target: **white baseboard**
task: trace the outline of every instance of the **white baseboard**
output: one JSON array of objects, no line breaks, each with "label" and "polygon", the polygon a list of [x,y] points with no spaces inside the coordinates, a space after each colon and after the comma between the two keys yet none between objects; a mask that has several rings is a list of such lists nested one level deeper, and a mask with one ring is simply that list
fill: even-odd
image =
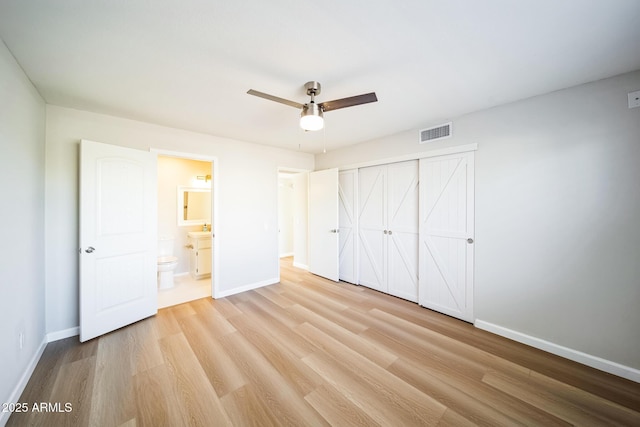
[{"label": "white baseboard", "polygon": [[79,335],[79,327],[69,328],[64,330],[52,332],[47,334],[46,337],[47,342],[51,342],[71,337]]},{"label": "white baseboard", "polygon": [[[48,342],[45,337],[34,354],[30,361],[11,394],[7,402],[3,403],[17,403],[37,365],[45,349]],[[0,411],[0,426],[4,426],[7,422],[12,412],[6,412]]]},{"label": "white baseboard", "polygon": [[294,253],[292,252],[289,252],[285,253],[281,253],[279,256],[279,258],[290,257],[294,256]]},{"label": "white baseboard", "polygon": [[295,267],[303,269],[308,271],[308,265],[300,263],[294,262],[293,265]]},{"label": "white baseboard", "polygon": [[275,278],[269,279],[262,281],[249,284],[235,288],[230,290],[220,291],[214,292],[213,298],[222,298],[251,290],[270,285],[278,283],[280,280],[279,276]]},{"label": "white baseboard", "polygon": [[479,328],[513,340],[539,349],[565,358],[594,368],[605,372],[640,383],[640,370],[569,348],[513,330],[487,322],[480,320],[476,320],[473,325]]}]

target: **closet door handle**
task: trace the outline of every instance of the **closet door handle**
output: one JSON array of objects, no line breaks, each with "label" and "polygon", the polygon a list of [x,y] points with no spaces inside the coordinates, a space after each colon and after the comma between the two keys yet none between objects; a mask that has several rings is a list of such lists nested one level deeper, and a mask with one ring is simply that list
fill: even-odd
[{"label": "closet door handle", "polygon": [[389,235],[392,235],[392,231],[390,229],[388,232]]},{"label": "closet door handle", "polygon": [[384,230],[383,232],[385,235],[388,234],[388,230]]},{"label": "closet door handle", "polygon": [[93,253],[95,250],[95,248],[91,246],[89,246],[86,250],[85,248],[85,252],[88,253]]},{"label": "closet door handle", "polygon": [[468,244],[471,244],[475,241],[471,238],[469,238],[466,240]]}]

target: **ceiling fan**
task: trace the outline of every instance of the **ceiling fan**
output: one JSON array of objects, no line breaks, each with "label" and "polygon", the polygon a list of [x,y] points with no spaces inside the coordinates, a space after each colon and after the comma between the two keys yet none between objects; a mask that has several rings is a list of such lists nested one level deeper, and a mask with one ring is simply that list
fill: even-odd
[{"label": "ceiling fan", "polygon": [[378,101],[375,92],[315,104],[315,96],[319,95],[321,91],[321,83],[314,81],[310,81],[305,84],[306,93],[311,97],[310,101],[304,104],[271,95],[251,89],[246,93],[259,97],[301,109],[301,114],[300,125],[304,130],[313,131],[322,129],[324,124],[323,113],[329,111]]}]

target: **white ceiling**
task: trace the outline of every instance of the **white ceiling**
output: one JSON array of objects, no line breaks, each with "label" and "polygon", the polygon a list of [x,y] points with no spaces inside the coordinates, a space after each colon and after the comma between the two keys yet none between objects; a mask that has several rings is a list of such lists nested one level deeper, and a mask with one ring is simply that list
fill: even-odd
[{"label": "white ceiling", "polygon": [[[426,127],[469,112],[627,72],[640,69],[640,0],[349,0],[237,0],[0,0],[0,35],[47,103],[124,117],[241,140],[312,152],[327,150],[403,131]],[[379,102],[325,113],[326,130],[304,134],[298,126],[299,110],[245,94],[250,88],[303,103],[309,101],[302,85],[312,79],[323,84],[319,102],[376,91]]]}]

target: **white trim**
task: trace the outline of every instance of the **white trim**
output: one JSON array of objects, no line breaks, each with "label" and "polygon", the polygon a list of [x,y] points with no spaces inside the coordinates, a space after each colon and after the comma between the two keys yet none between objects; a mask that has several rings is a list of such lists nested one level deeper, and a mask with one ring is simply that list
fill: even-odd
[{"label": "white trim", "polygon": [[232,289],[224,291],[218,292],[212,297],[215,299],[222,298],[244,292],[266,286],[281,282],[279,276],[278,277],[257,282],[245,285]]},{"label": "white trim", "polygon": [[297,262],[294,261],[293,264],[294,267],[303,269],[308,271],[308,265]]},{"label": "white trim", "polygon": [[513,330],[481,320],[476,320],[473,326],[539,349],[565,358],[594,368],[635,382],[640,383],[640,370],[611,361],[576,350],[569,348]]},{"label": "white trim", "polygon": [[399,162],[424,158],[440,156],[444,155],[455,154],[472,151],[475,151],[479,148],[477,143],[476,143],[448,147],[438,149],[428,150],[410,154],[387,158],[340,166],[339,167],[339,171],[379,165]]},{"label": "white trim", "polygon": [[217,160],[217,157],[209,155],[202,154],[198,154],[187,152],[181,152],[161,149],[151,148],[148,150],[155,153],[159,155],[171,157],[185,158],[195,160],[208,161],[213,162],[211,161]]},{"label": "white trim", "polygon": [[311,171],[309,169],[305,169],[286,167],[282,166],[277,168],[279,174],[280,173],[289,173],[293,174],[309,172]]},{"label": "white trim", "polygon": [[[46,336],[42,341],[26,368],[10,395],[6,402],[2,403],[17,403],[20,397],[32,375],[48,343]],[[0,410],[0,426],[6,425],[11,414],[11,411],[4,412]]]},{"label": "white trim", "polygon": [[279,258],[291,257],[295,254],[292,252],[288,252],[286,253],[281,253],[279,256]]},{"label": "white trim", "polygon": [[47,342],[51,342],[79,335],[79,327],[73,327],[68,329],[52,332],[47,334],[46,337]]}]

